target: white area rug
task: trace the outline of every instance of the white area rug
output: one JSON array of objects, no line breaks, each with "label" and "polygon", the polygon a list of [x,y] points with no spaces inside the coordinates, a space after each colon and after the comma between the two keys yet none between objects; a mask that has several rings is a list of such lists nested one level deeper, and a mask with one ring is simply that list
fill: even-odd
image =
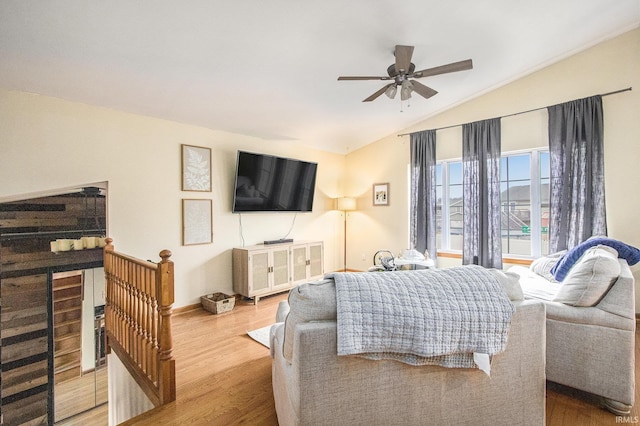
[{"label": "white area rug", "polygon": [[247,331],[247,334],[254,340],[268,348],[270,348],[270,330],[273,325],[270,325],[265,327],[250,331]]}]

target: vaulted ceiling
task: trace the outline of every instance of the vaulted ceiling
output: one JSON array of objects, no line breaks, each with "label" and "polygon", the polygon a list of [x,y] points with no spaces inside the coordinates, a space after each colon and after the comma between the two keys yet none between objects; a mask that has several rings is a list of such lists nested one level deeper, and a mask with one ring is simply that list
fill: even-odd
[{"label": "vaulted ceiling", "polygon": [[[3,0],[0,4],[0,89],[19,90],[256,137],[267,141],[277,140],[344,154],[407,127],[423,119],[621,33],[640,26],[640,2],[636,0],[455,0],[351,1],[240,0],[229,2],[199,0],[109,1],[85,0],[48,1],[32,0]],[[416,94],[407,102],[381,96],[373,102],[361,102],[387,82],[379,81],[336,81],[339,75],[386,75],[386,68],[394,62],[393,50],[396,44],[415,46],[412,61],[418,70],[472,58],[474,69],[419,79],[440,93],[426,100]]]}]

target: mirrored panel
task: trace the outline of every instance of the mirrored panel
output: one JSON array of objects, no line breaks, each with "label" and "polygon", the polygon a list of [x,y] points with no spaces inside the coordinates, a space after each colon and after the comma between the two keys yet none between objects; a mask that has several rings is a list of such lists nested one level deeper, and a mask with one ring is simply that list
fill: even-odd
[{"label": "mirrored panel", "polygon": [[95,268],[78,271],[72,271],[53,274],[52,289],[54,344],[54,385],[55,421],[57,422],[107,402],[107,369],[104,347],[104,268]]}]

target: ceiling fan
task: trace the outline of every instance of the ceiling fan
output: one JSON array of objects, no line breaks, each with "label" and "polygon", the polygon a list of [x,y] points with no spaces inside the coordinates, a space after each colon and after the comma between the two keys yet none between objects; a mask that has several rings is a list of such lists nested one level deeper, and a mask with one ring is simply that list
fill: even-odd
[{"label": "ceiling fan", "polygon": [[415,71],[415,65],[411,62],[414,46],[396,45],[394,51],[395,59],[395,63],[390,65],[387,69],[388,76],[342,76],[338,77],[338,81],[360,80],[393,80],[393,82],[386,85],[362,101],[369,102],[374,100],[384,93],[390,98],[394,98],[399,87],[400,87],[401,99],[406,100],[410,98],[413,91],[426,98],[430,98],[439,92],[413,79],[472,69],[473,65],[471,59],[465,60],[423,70]]}]

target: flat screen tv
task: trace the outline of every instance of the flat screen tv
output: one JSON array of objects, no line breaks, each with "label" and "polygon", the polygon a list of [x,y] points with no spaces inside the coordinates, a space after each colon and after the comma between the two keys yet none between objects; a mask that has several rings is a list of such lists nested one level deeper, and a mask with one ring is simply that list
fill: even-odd
[{"label": "flat screen tv", "polygon": [[233,207],[232,211],[236,213],[249,212],[312,212],[317,167],[317,163],[242,151],[238,151],[237,158]]}]

